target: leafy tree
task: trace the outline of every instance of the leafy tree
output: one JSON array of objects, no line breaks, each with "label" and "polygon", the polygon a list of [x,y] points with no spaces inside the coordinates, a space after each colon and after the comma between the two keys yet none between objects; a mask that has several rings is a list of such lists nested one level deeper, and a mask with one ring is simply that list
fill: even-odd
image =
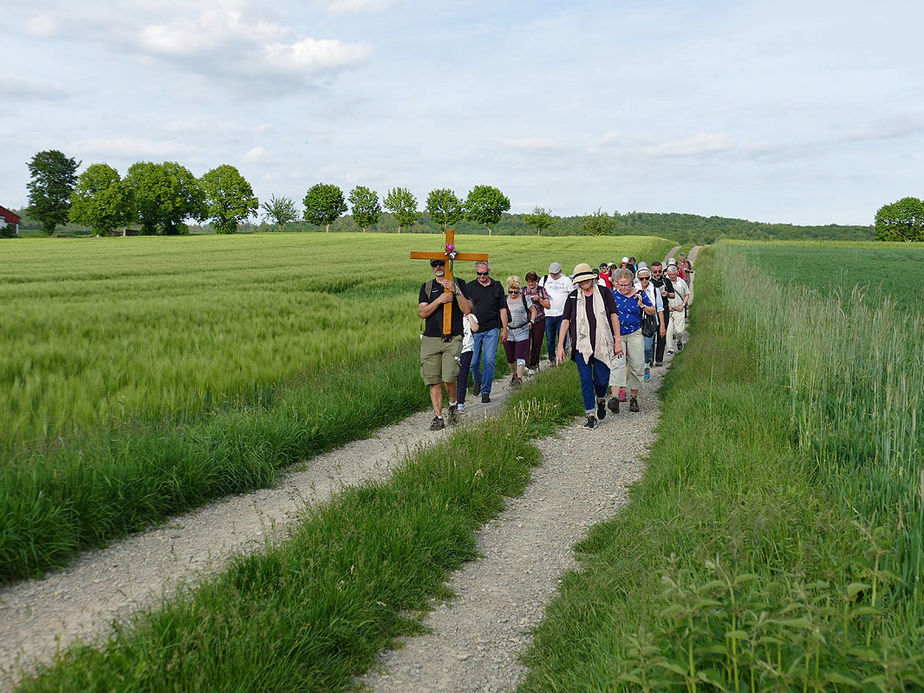
[{"label": "leafy tree", "polygon": [[126,187],[117,171],[107,164],[100,163],[92,165],[78,177],[76,186],[71,196],[70,218],[72,222],[88,226],[99,234],[108,235],[117,228],[129,224],[134,212],[131,193]]},{"label": "leafy tree", "polygon": [[275,222],[280,230],[287,224],[297,220],[298,215],[295,203],[291,198],[285,197],[277,198],[273,195],[268,202],[264,201],[261,207],[264,212],[264,219]]},{"label": "leafy tree", "polygon": [[417,204],[416,197],[408,190],[404,188],[394,188],[388,192],[384,200],[384,205],[393,215],[398,225],[398,234],[403,229],[409,228],[416,222],[420,215],[417,209]]},{"label": "leafy tree", "polygon": [[526,224],[535,228],[537,232],[537,235],[541,235],[542,230],[550,227],[554,224],[554,219],[550,213],[543,208],[536,206],[532,213],[523,215],[523,220]]},{"label": "leafy tree", "polygon": [[595,236],[602,236],[612,234],[616,227],[615,219],[606,212],[599,209],[592,214],[584,217],[582,223],[582,228],[585,234]]},{"label": "leafy tree", "polygon": [[235,167],[227,164],[219,166],[203,175],[200,182],[206,203],[206,215],[210,218],[217,233],[227,234],[236,233],[238,224],[255,214],[260,205],[258,199],[254,194],[251,186]]},{"label": "leafy tree", "polygon": [[132,192],[136,206],[137,217],[143,235],[155,235],[159,229],[164,235],[178,235],[188,232],[183,220],[190,218],[200,221],[206,218],[207,212],[204,194],[198,180],[183,166],[175,162],[165,162],[158,164],[150,162],[138,162],[130,167],[125,179],[126,186]]},{"label": "leafy tree", "polygon": [[358,224],[364,233],[370,226],[376,224],[380,217],[382,209],[378,197],[377,193],[363,186],[356,186],[351,192],[349,196],[353,220]]},{"label": "leafy tree", "polygon": [[924,241],[924,201],[911,197],[905,197],[893,203],[885,205],[878,210],[875,220],[875,234],[877,239],[885,241]]},{"label": "leafy tree", "polygon": [[493,230],[503,213],[509,210],[511,205],[510,201],[498,188],[485,185],[480,185],[474,187],[468,194],[464,207],[466,218],[475,223],[482,224],[488,227],[489,235],[493,235]]},{"label": "leafy tree", "polygon": [[464,209],[462,203],[451,189],[434,189],[428,194],[426,208],[432,220],[444,231],[463,217]]},{"label": "leafy tree", "polygon": [[337,185],[318,183],[308,190],[303,201],[305,207],[303,216],[306,221],[318,226],[324,225],[327,232],[329,232],[330,224],[348,210],[341,190]]},{"label": "leafy tree", "polygon": [[58,150],[45,150],[34,155],[28,165],[32,179],[28,185],[29,195],[29,213],[40,221],[47,234],[51,236],[57,226],[68,222],[71,196],[77,179],[76,171],[80,164],[75,159],[67,157]]}]

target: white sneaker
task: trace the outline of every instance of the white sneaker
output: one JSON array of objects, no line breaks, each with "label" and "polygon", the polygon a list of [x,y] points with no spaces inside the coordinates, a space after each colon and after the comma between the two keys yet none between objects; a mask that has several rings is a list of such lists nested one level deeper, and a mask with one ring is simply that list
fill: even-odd
[{"label": "white sneaker", "polygon": [[526,371],[528,376],[534,376],[536,373],[536,371],[532,369],[527,368],[527,370]]}]

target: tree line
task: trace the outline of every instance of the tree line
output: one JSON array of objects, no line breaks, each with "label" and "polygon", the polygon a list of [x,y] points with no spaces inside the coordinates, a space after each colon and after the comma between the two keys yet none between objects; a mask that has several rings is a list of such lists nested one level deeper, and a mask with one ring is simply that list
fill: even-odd
[{"label": "tree line", "polygon": [[[298,211],[292,198],[272,196],[261,205],[250,184],[235,167],[227,164],[216,167],[197,179],[188,169],[176,162],[140,162],[132,165],[123,179],[109,164],[93,164],[78,176],[79,162],[57,150],[38,152],[28,164],[30,175],[28,212],[49,235],[68,222],[86,226],[98,234],[109,235],[116,229],[138,224],[143,235],[175,235],[189,232],[185,220],[209,222],[217,233],[234,233],[239,226],[262,209],[264,218],[281,228],[298,219]],[[390,190],[381,202],[377,193],[359,184],[349,194],[349,209],[341,187],[331,184],[319,183],[309,188],[303,200],[302,220],[329,230],[332,223],[351,209],[353,221],[364,231],[378,223],[384,208],[390,211],[401,230],[412,226],[420,216],[416,198],[408,189],[398,187]],[[429,217],[444,230],[464,218],[487,227],[490,235],[504,213],[510,210],[510,199],[496,187],[478,184],[462,200],[450,189],[435,189],[429,193],[425,207]]]},{"label": "tree line", "polygon": [[[96,163],[77,176],[80,163],[56,150],[37,153],[28,164],[32,179],[29,185],[29,206],[24,212],[48,233],[69,222],[107,236],[117,229],[138,225],[141,233],[171,235],[189,232],[185,222],[209,223],[217,233],[234,233],[242,225],[255,230],[303,230],[306,224],[329,231],[376,230],[390,232],[431,232],[453,227],[461,233],[495,232],[506,235],[653,235],[671,238],[682,244],[709,244],[720,238],[771,240],[824,239],[829,240],[924,240],[924,202],[909,197],[880,209],[874,226],[768,224],[733,218],[675,213],[607,212],[600,209],[588,215],[561,217],[538,205],[528,214],[509,214],[510,200],[496,187],[478,184],[462,199],[449,189],[431,190],[421,211],[412,191],[399,187],[388,190],[384,197],[359,184],[346,196],[337,185],[318,183],[307,190],[300,211],[294,199],[274,195],[260,203],[246,179],[231,165],[221,165],[198,178],[176,162],[140,162],[131,166],[123,179],[113,167]],[[251,224],[249,219],[262,216],[262,225]]]}]

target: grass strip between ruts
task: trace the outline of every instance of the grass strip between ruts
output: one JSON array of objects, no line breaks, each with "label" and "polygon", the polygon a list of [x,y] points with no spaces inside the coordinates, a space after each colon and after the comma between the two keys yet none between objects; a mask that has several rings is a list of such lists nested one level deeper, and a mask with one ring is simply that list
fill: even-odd
[{"label": "grass strip between ruts", "polygon": [[530,439],[552,432],[583,411],[571,366],[546,372],[512,396],[501,417],[455,433],[445,440],[418,453],[387,481],[347,490],[322,505],[307,511],[307,518],[283,541],[262,553],[240,558],[214,579],[189,590],[116,629],[102,650],[78,644],[60,655],[56,664],[20,684],[23,691],[196,690],[343,690],[353,686],[353,676],[370,668],[378,652],[390,646],[396,636],[420,631],[415,613],[426,608],[428,598],[447,596],[446,580],[449,572],[475,556],[475,529],[503,508],[505,496],[520,495],[541,455]]},{"label": "grass strip between ruts", "polygon": [[685,690],[824,690],[841,689],[898,690],[924,686],[923,639],[919,615],[910,614],[900,591],[888,595],[879,561],[886,549],[881,538],[843,511],[835,490],[827,486],[806,451],[799,449],[786,388],[759,374],[756,345],[742,336],[737,317],[723,300],[723,290],[736,291],[734,284],[720,285],[708,251],[699,256],[691,342],[675,360],[662,388],[662,415],[643,479],[631,489],[629,504],[615,519],[597,526],[579,547],[582,570],[568,574],[537,632],[526,659],[530,672],[520,691]]}]

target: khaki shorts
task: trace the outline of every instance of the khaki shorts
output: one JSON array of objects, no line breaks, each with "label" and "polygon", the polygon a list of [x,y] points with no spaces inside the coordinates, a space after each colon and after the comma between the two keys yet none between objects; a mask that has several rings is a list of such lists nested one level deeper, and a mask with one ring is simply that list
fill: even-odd
[{"label": "khaki shorts", "polygon": [[432,385],[442,382],[452,382],[456,380],[459,372],[459,365],[458,358],[461,354],[462,344],[462,335],[452,337],[451,342],[443,342],[442,338],[423,336],[421,342],[421,375],[426,385]]}]

